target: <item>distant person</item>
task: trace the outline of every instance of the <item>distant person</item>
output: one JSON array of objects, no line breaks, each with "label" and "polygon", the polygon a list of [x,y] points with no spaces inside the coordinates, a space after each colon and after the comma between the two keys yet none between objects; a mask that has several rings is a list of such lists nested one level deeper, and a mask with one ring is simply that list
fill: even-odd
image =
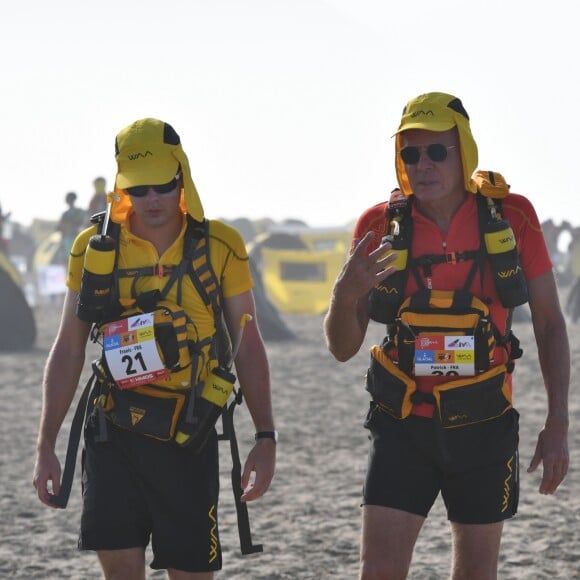
[{"label": "distant person", "polygon": [[570,269],[572,277],[572,284],[568,296],[566,304],[566,311],[573,323],[576,323],[580,318],[580,227],[569,230],[572,237],[569,245],[570,265]]},{"label": "distant person", "polygon": [[8,253],[8,240],[4,236],[5,231],[4,224],[9,220],[11,213],[3,213],[0,204],[0,248],[3,252]]},{"label": "distant person", "polygon": [[324,325],[329,350],[339,362],[351,359],[362,346],[371,319],[385,325],[386,335],[381,345],[374,345],[366,382],[371,399],[365,425],[371,436],[367,473],[363,490],[361,564],[360,579],[407,578],[418,534],[440,493],[452,525],[452,579],[496,579],[503,523],[517,512],[519,491],[518,412],[512,406],[512,370],[522,351],[510,328],[510,309],[527,301],[531,311],[540,367],[547,394],[546,416],[528,472],[543,464],[539,493],[554,494],[568,471],[568,398],[570,363],[568,340],[551,263],[534,207],[526,197],[510,192],[501,175],[483,171],[475,173],[479,155],[465,108],[458,98],[444,93],[427,93],[412,100],[405,106],[395,140],[394,160],[400,192],[392,192],[390,200],[371,207],[360,216],[354,232],[351,255],[337,279]]},{"label": "distant person", "polygon": [[74,192],[68,192],[65,197],[65,202],[68,207],[62,214],[58,223],[57,230],[61,232],[62,236],[62,248],[65,261],[67,261],[75,238],[86,225],[86,212],[82,209],[76,206],[77,194]]},{"label": "distant person", "polygon": [[542,230],[547,249],[554,265],[556,268],[558,265],[560,260],[558,244],[558,239],[562,230],[561,227],[557,226],[551,218],[549,218],[541,223]]},{"label": "distant person", "polygon": [[107,202],[106,181],[104,177],[96,177],[93,182],[94,192],[89,202],[87,213],[89,219],[95,214],[106,210],[107,206]]}]

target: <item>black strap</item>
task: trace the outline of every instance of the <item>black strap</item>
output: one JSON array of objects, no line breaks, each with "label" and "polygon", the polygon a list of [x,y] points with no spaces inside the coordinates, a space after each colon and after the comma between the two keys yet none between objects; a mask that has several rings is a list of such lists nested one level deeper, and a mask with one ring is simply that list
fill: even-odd
[{"label": "black strap", "polygon": [[237,516],[238,530],[242,555],[263,552],[263,544],[253,544],[252,541],[247,504],[240,499],[243,492],[241,484],[241,465],[238,446],[234,428],[233,415],[236,407],[241,401],[241,394],[239,390],[237,395],[223,414],[224,435],[229,439],[232,459],[232,465],[231,478]]},{"label": "black strap", "polygon": [[232,354],[230,338],[222,314],[221,298],[219,280],[212,266],[209,254],[209,245],[210,241],[209,224],[207,218],[202,222],[197,222],[188,215],[188,226],[184,243],[184,258],[187,264],[187,272],[196,290],[208,309],[213,313],[216,331],[213,354],[222,368],[229,368],[233,361],[231,360]]},{"label": "black strap", "polygon": [[91,390],[96,376],[94,372],[89,379],[81,395],[73,418],[70,431],[64,470],[62,475],[60,491],[57,495],[50,494],[50,502],[54,505],[61,508],[66,508],[70,495],[75,471],[78,448],[84,424],[85,416]]}]

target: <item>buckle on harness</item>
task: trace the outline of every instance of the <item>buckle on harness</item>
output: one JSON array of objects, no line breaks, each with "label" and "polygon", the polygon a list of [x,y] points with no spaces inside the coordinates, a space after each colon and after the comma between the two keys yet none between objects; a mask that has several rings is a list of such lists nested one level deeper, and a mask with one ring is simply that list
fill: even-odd
[{"label": "buckle on harness", "polygon": [[173,270],[173,266],[164,266],[163,264],[159,263],[160,264],[155,264],[153,267],[153,276],[158,276],[156,277],[162,278],[165,276],[170,276]]},{"label": "buckle on harness", "polygon": [[411,396],[411,402],[415,405],[423,404],[424,403],[429,404],[435,406],[436,400],[432,393],[427,393],[419,391],[415,391]]},{"label": "buckle on harness", "polygon": [[453,250],[452,252],[448,252],[445,254],[446,262],[455,265],[457,262],[457,257],[455,252]]}]

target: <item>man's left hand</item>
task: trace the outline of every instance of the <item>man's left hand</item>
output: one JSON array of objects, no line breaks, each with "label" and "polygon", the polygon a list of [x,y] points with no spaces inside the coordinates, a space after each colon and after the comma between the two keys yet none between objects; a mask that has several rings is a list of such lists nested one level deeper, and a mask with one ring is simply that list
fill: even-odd
[{"label": "man's left hand", "polygon": [[567,421],[560,421],[556,419],[549,419],[540,433],[538,439],[534,455],[528,468],[528,473],[534,472],[541,462],[543,465],[543,474],[539,489],[540,494],[553,494],[563,480],[567,473],[569,464],[569,457],[567,437],[568,431],[568,425]]},{"label": "man's left hand", "polygon": [[271,439],[259,439],[250,452],[245,463],[241,481],[243,492],[241,500],[246,502],[254,500],[260,497],[267,491],[274,476],[275,465],[276,443]]}]

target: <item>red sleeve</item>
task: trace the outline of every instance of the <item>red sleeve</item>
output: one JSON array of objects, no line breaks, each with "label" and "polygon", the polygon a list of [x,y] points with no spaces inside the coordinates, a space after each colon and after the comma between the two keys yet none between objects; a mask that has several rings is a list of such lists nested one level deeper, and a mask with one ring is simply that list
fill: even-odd
[{"label": "red sleeve", "polygon": [[522,265],[526,279],[530,280],[548,271],[553,267],[543,235],[542,228],[535,210],[531,202],[525,197],[518,194],[510,193],[508,197],[503,200],[503,209],[515,235]]},{"label": "red sleeve", "polygon": [[382,238],[386,232],[386,221],[387,201],[375,205],[365,211],[358,219],[354,231],[351,246],[351,253],[356,244],[367,232],[372,231],[375,233],[373,241],[369,247],[369,253],[379,246]]}]

